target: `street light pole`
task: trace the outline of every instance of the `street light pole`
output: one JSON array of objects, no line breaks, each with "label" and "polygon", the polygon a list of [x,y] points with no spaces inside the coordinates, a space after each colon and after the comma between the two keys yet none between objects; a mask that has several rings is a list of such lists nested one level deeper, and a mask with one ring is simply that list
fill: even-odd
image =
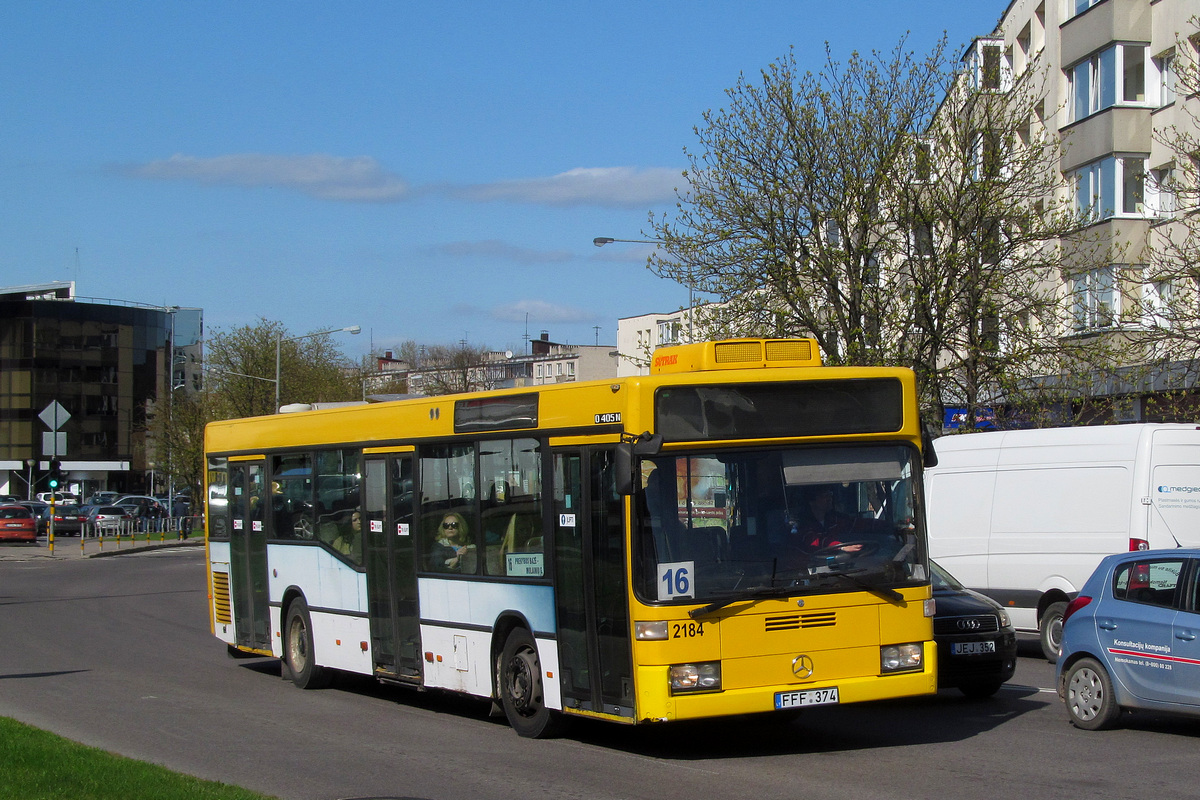
[{"label": "street light pole", "polygon": [[[687,271],[688,278],[687,285],[689,293],[687,315],[689,341],[694,340],[693,321],[695,303],[694,302],[694,278],[690,264]],[[607,244],[616,242],[625,243],[636,243],[662,245],[665,241],[660,239],[650,240],[636,240],[607,237],[594,237],[593,244],[597,247],[601,247]]]},{"label": "street light pole", "polygon": [[279,413],[280,403],[281,353],[281,346],[284,341],[295,341],[330,334],[344,332],[352,334],[359,334],[361,330],[360,326],[354,325],[335,329],[325,330],[299,336],[284,338],[282,333],[278,334],[276,344],[275,377],[275,413]]}]

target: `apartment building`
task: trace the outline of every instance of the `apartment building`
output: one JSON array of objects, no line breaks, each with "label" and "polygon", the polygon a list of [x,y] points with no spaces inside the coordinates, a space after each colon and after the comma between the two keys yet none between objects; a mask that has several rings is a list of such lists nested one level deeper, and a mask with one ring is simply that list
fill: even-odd
[{"label": "apartment building", "polygon": [[[1057,198],[1029,198],[1030,205],[1063,201],[1085,220],[1079,235],[1059,241],[1059,295],[1063,308],[1061,337],[1108,337],[1122,346],[1126,366],[1095,382],[1092,391],[1107,398],[1108,419],[1131,421],[1160,418],[1151,398],[1167,390],[1196,392],[1196,353],[1176,348],[1174,359],[1154,341],[1182,341],[1181,337],[1162,336],[1164,324],[1183,323],[1184,317],[1169,311],[1182,292],[1193,290],[1200,265],[1176,262],[1165,271],[1162,244],[1196,237],[1195,209],[1182,197],[1194,198],[1195,160],[1183,164],[1173,141],[1196,134],[1200,109],[1196,95],[1181,91],[1177,81],[1181,70],[1195,69],[1200,30],[1196,25],[1200,7],[1194,0],[1012,0],[992,33],[976,40],[963,56],[963,76],[976,84],[1005,94],[1034,79],[1045,97],[1018,138],[1026,143],[1044,134],[1059,143]],[[1151,370],[1145,362],[1152,357],[1158,363]],[[1194,242],[1182,251],[1195,252]]]}]

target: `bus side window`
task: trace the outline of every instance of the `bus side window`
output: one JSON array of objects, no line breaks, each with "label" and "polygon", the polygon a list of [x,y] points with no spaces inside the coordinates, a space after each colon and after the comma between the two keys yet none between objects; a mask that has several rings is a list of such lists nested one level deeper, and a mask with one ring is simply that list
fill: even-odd
[{"label": "bus side window", "polygon": [[474,574],[477,566],[476,539],[479,529],[476,496],[475,445],[433,445],[423,450],[420,457],[421,513],[420,523],[423,565],[426,570],[436,572]]}]

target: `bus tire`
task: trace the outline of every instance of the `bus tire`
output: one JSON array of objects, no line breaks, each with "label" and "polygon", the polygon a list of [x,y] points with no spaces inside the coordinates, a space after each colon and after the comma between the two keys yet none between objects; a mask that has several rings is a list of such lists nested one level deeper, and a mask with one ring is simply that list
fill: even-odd
[{"label": "bus tire", "polygon": [[1039,635],[1041,648],[1046,659],[1051,663],[1057,663],[1061,650],[1063,617],[1067,607],[1065,602],[1057,602],[1048,606],[1043,614],[1039,623]]},{"label": "bus tire", "polygon": [[300,689],[319,689],[329,685],[332,675],[328,669],[316,665],[311,618],[306,602],[303,598],[298,598],[289,605],[284,628],[284,658],[293,683]]},{"label": "bus tire", "polygon": [[501,657],[498,678],[502,706],[509,724],[520,736],[528,738],[549,738],[558,735],[563,725],[562,715],[545,707],[541,668],[535,641],[529,631],[523,628],[516,628],[508,635]]}]

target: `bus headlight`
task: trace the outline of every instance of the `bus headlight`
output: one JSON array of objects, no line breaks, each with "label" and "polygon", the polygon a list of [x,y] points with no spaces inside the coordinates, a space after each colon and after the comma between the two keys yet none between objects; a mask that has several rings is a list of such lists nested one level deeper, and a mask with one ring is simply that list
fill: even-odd
[{"label": "bus headlight", "polygon": [[705,663],[672,665],[669,670],[670,687],[672,694],[679,693],[710,691],[721,691],[721,671],[720,662],[707,662]]},{"label": "bus headlight", "polygon": [[887,645],[881,647],[881,670],[883,674],[899,672],[921,670],[923,663],[923,643],[906,643],[905,644]]},{"label": "bus headlight", "polygon": [[666,621],[635,621],[635,639],[639,641],[656,641],[668,639],[669,623]]}]

